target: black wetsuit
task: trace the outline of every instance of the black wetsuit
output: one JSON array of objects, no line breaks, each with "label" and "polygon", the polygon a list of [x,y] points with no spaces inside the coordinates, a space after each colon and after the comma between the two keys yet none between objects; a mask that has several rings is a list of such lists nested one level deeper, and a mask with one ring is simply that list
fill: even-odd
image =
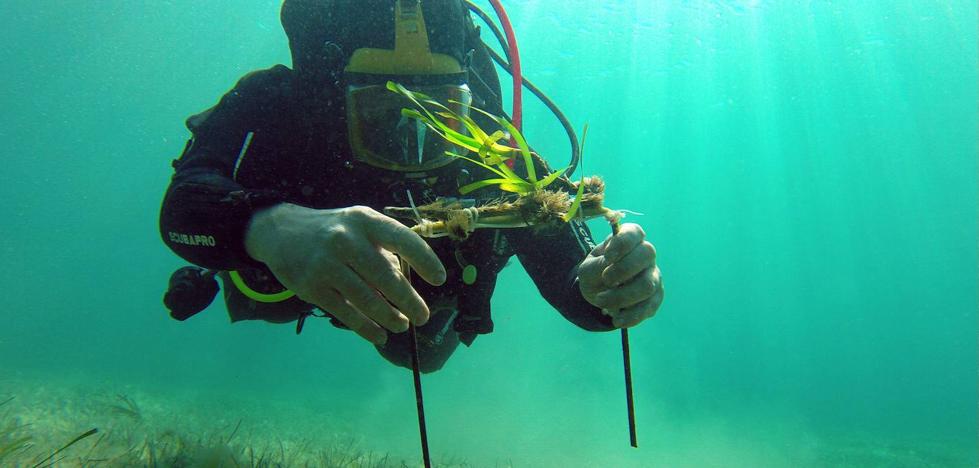
[{"label": "black wetsuit", "polygon": [[[224,270],[239,270],[262,287],[262,276],[272,278],[262,264],[250,258],[243,248],[244,231],[254,211],[282,202],[320,209],[365,205],[380,211],[387,206],[408,206],[407,190],[419,205],[441,197],[457,197],[459,184],[473,181],[466,162],[460,160],[417,179],[360,164],[350,156],[343,113],[330,97],[311,99],[294,71],[281,65],[247,75],[211,109],[188,119],[187,124],[193,135],[180,158],[172,163],[176,171],[162,205],[160,230],[166,244],[181,257],[203,267]],[[585,224],[574,222],[543,230],[525,229],[479,230],[463,242],[442,238],[428,241],[448,271],[446,284],[436,288],[416,278],[412,283],[432,309],[432,319],[418,330],[423,371],[439,370],[460,341],[469,345],[477,334],[489,333],[493,328],[489,309],[497,275],[515,253],[546,300],[571,322],[588,331],[613,330],[610,320],[582,298],[576,279],[577,266],[594,245]],[[226,281],[225,294],[233,320],[262,319],[277,322],[295,321],[313,308],[296,298],[277,306],[263,306],[244,298]],[[391,334],[387,345],[378,349],[384,357],[398,365],[410,366],[406,334]],[[464,284],[462,270],[470,264],[478,271],[473,285]],[[270,292],[282,286],[265,286]]]}]

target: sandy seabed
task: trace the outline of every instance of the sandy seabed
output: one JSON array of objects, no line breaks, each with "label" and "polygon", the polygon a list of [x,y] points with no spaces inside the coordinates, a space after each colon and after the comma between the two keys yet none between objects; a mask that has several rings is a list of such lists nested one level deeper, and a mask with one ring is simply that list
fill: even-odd
[{"label": "sandy seabed", "polygon": [[[382,451],[373,450],[364,443],[363,437],[331,427],[324,419],[301,413],[290,414],[270,405],[244,398],[165,394],[123,384],[115,385],[106,382],[91,384],[42,379],[2,379],[0,383],[0,466],[113,467],[149,466],[176,467],[390,467],[415,466],[417,462],[398,459]],[[438,466],[468,466],[456,460],[441,460]]]},{"label": "sandy seabed", "polygon": [[[342,427],[337,419],[307,411],[295,402],[272,403],[239,395],[217,398],[212,394],[175,394],[128,384],[40,378],[36,377],[0,378],[0,466],[113,467],[150,466],[171,467],[421,467],[420,455],[416,460],[390,454],[379,447],[372,447],[363,435]],[[822,438],[807,444],[806,453],[793,455],[791,450],[771,456],[728,447],[721,436],[712,442],[709,429],[698,434],[702,440],[677,443],[677,453],[656,453],[655,460],[634,459],[575,462],[569,459],[532,461],[508,459],[493,462],[433,458],[437,467],[579,466],[583,467],[652,466],[692,466],[958,467],[975,466],[974,448],[919,441],[913,444],[876,440],[869,434]],[[692,444],[701,447],[698,451],[688,450]]]}]

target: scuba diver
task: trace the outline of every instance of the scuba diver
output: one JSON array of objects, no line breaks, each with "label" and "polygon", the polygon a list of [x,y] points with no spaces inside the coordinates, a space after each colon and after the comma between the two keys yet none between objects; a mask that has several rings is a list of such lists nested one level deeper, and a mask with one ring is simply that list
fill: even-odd
[{"label": "scuba diver", "polygon": [[[409,101],[385,88],[389,79],[450,106],[456,114],[470,116],[485,129],[499,125],[471,110],[468,104],[504,116],[499,77],[464,0],[284,0],[280,19],[289,41],[293,68],[281,65],[247,74],[213,107],[186,120],[192,136],[173,165],[175,172],[162,204],[159,227],[164,241],[177,255],[196,265],[175,272],[165,301],[173,317],[182,320],[207,307],[219,288],[213,278],[220,277],[231,321],[262,320],[278,323],[297,322],[297,333],[308,316],[322,316],[370,341],[386,360],[410,369],[409,322],[417,327],[421,372],[438,371],[461,342],[469,346],[476,337],[494,330],[489,305],[498,274],[515,254],[549,304],[576,326],[592,332],[632,327],[654,315],[664,296],[654,248],[637,224],[623,224],[618,233],[596,246],[586,225],[578,219],[549,228],[480,229],[464,240],[441,238],[424,240],[402,223],[379,212],[386,206],[412,206],[459,195],[459,188],[488,175],[483,169],[446,153],[454,148],[421,123],[401,116]],[[501,197],[500,190],[487,186],[461,201],[474,204]],[[406,279],[398,262],[404,261],[418,274]],[[285,290],[295,292],[265,301]],[[522,161],[513,170],[527,172]],[[543,165],[536,173],[551,172]]]}]

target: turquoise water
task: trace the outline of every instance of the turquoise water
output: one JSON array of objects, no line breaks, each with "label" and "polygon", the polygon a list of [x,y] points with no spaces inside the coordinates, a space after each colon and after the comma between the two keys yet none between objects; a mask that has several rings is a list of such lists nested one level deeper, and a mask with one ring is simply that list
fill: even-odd
[{"label": "turquoise water", "polygon": [[[516,261],[502,275],[493,306],[498,330],[457,353],[443,371],[424,378],[432,451],[437,460],[467,466],[977,466],[977,7],[968,1],[535,1],[505,2],[517,30],[526,74],[558,101],[577,127],[591,125],[583,169],[609,180],[608,204],[643,213],[628,219],[641,224],[657,247],[668,295],[659,315],[631,332],[640,449],[629,448],[618,335],[583,333],[561,319],[540,297]],[[344,437],[414,466],[419,458],[410,373],[387,364],[366,343],[323,322],[310,322],[298,338],[291,327],[244,322],[230,326],[220,305],[182,324],[169,319],[160,301],[170,271],[184,264],[159,241],[156,225],[160,199],[187,136],[182,119],[209,106],[245,72],[290,60],[275,1],[33,2],[12,0],[0,5],[0,92],[3,169],[0,173],[0,282],[6,289],[0,334],[0,403],[0,414],[30,425],[36,444],[28,456],[44,455],[91,427],[161,440],[165,431],[227,434],[241,420],[240,440],[268,447],[283,439],[296,454],[319,450],[317,437]],[[556,165],[567,158],[564,134],[541,105],[527,102],[526,134]],[[117,393],[131,396],[146,415],[131,428],[104,414]],[[91,437],[71,448],[68,466],[94,443]],[[609,228],[596,222],[595,235],[604,238]]]}]

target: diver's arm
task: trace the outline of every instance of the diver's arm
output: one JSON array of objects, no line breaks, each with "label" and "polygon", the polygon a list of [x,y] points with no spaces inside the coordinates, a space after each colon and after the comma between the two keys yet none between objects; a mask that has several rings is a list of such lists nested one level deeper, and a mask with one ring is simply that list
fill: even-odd
[{"label": "diver's arm", "polygon": [[160,217],[160,229],[164,242],[177,254],[189,262],[208,268],[231,270],[262,265],[248,256],[243,244],[244,234],[253,213],[258,210],[278,203],[277,194],[261,191],[246,190],[231,179],[215,171],[203,168],[194,170],[178,171],[178,175],[174,177],[164,199]]},{"label": "diver's arm", "polygon": [[175,173],[163,201],[160,217],[160,229],[164,242],[181,257],[200,266],[225,270],[261,265],[247,255],[243,242],[245,230],[253,212],[280,202],[282,198],[272,191],[246,189],[234,180],[235,166],[243,149],[248,143],[248,136],[264,94],[263,90],[271,73],[255,73],[245,77],[210,110],[190,118],[187,123],[193,134],[180,158],[174,162]]},{"label": "diver's arm", "polygon": [[537,231],[533,229],[517,229],[508,231],[508,240],[513,246],[520,261],[535,283],[542,296],[568,320],[578,326],[589,331],[608,331],[614,329],[610,318],[583,298],[578,282],[578,266],[595,246],[590,232],[584,223],[576,220],[552,229]]}]

